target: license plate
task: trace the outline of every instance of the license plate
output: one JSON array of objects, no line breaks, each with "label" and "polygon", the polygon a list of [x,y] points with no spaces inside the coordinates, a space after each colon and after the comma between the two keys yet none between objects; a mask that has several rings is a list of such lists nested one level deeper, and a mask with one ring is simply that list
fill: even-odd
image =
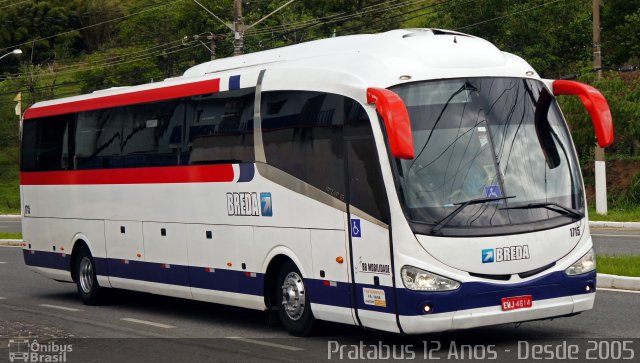
[{"label": "license plate", "polygon": [[532,307],[532,302],[533,300],[531,295],[523,295],[525,296],[507,297],[501,299],[502,310],[505,311],[513,310],[517,309],[530,308]]}]

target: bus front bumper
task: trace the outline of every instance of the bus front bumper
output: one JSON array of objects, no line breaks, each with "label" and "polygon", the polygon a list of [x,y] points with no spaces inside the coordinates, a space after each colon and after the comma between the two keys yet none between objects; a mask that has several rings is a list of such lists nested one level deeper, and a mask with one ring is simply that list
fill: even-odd
[{"label": "bus front bumper", "polygon": [[570,315],[592,309],[595,298],[595,293],[590,293],[535,301],[531,308],[503,311],[501,305],[436,314],[428,314],[417,316],[399,316],[400,323],[404,332],[408,334],[419,334],[471,328],[485,326],[552,318]]}]

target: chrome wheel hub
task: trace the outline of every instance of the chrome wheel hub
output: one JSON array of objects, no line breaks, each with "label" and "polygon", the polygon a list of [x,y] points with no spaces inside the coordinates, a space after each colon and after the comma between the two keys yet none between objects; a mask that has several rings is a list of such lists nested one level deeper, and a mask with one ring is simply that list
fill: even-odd
[{"label": "chrome wheel hub", "polygon": [[290,272],[285,278],[282,287],[282,306],[288,317],[293,320],[299,320],[303,314],[305,306],[305,287],[301,276],[295,272]]},{"label": "chrome wheel hub", "polygon": [[88,294],[92,291],[94,278],[93,275],[93,265],[88,257],[83,257],[80,262],[79,271],[79,280],[81,288],[84,293]]}]

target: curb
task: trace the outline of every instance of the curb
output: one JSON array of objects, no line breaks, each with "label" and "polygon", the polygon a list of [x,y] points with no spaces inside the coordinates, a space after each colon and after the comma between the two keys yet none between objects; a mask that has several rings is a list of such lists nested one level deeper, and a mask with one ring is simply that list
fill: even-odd
[{"label": "curb", "polygon": [[601,288],[622,289],[627,290],[640,291],[640,277],[634,277],[620,276],[607,274],[597,273],[597,287]]},{"label": "curb", "polygon": [[15,221],[21,220],[22,216],[20,215],[4,215],[0,214],[0,220],[6,220],[4,221],[11,220],[17,220]]},{"label": "curb", "polygon": [[640,222],[623,222],[603,221],[590,221],[589,224],[591,228],[623,228],[636,229],[640,229]]},{"label": "curb", "polygon": [[19,247],[21,247],[23,242],[23,240],[5,239],[0,239],[0,246]]}]

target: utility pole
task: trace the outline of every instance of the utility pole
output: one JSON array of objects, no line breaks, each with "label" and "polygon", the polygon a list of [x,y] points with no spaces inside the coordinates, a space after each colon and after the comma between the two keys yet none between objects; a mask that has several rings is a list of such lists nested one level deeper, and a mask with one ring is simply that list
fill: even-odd
[{"label": "utility pole", "polygon": [[[234,47],[234,56],[245,54],[244,43],[244,37],[245,31],[257,25],[281,10],[296,0],[290,0],[259,20],[248,26],[245,26],[243,16],[242,0],[234,0],[234,15],[233,24],[228,24],[197,0],[192,0],[194,2],[208,13],[214,18],[231,30],[234,34],[234,39],[233,43]],[[215,49],[212,43],[212,49]]]},{"label": "utility pole", "polygon": [[[605,150],[597,145],[595,147],[595,182],[596,204],[596,214],[607,214],[607,196],[606,175]],[[594,68],[596,72],[598,81],[602,78],[602,61],[601,46],[600,23],[600,0],[593,0],[593,46]]]},{"label": "utility pole", "polygon": [[234,0],[234,19],[233,23],[234,33],[234,56],[241,55],[245,53],[244,48],[244,26],[243,17],[242,0]]},{"label": "utility pole", "polygon": [[212,61],[216,59],[216,46],[217,48],[216,40],[217,40],[215,36],[211,36],[210,43],[211,59]]}]

